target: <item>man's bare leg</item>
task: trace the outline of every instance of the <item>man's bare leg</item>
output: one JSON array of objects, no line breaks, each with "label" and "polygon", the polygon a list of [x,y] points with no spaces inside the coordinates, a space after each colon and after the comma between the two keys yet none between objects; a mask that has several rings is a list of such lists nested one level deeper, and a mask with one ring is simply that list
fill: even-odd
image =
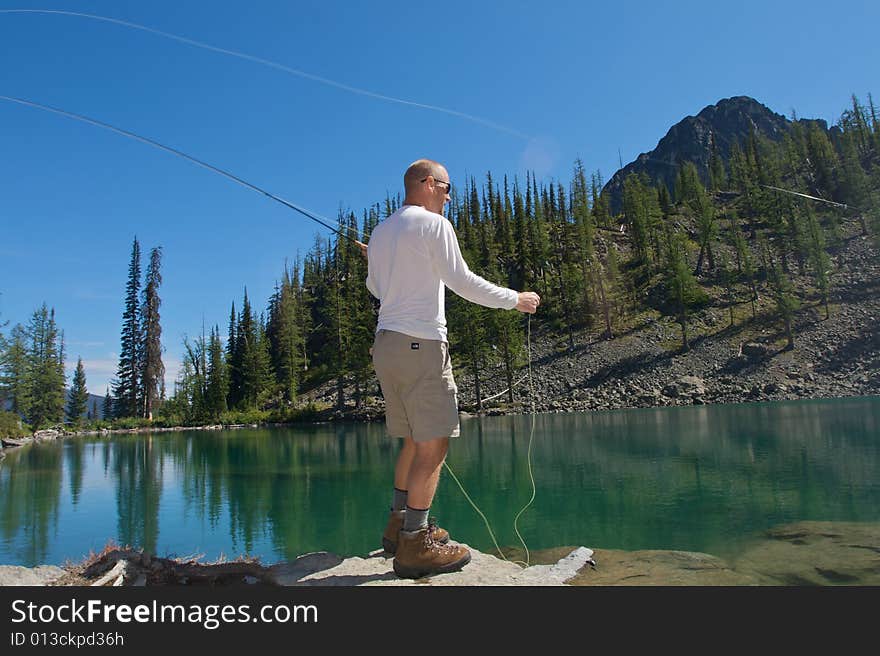
[{"label": "man's bare leg", "polygon": [[471,561],[470,551],[464,546],[444,543],[430,533],[427,515],[435,494],[441,469],[447,453],[449,438],[443,437],[415,443],[415,456],[410,468],[408,480],[408,499],[403,528],[399,533],[399,542],[393,565],[394,572],[399,576],[407,578],[420,578],[427,575],[457,571]]},{"label": "man's bare leg", "polygon": [[413,442],[415,449],[414,457],[410,466],[407,487],[408,492],[407,503],[408,511],[405,519],[404,530],[412,531],[427,525],[427,513],[433,500],[439,480],[440,472],[448,450],[449,437],[441,437],[422,442]]},{"label": "man's bare leg", "polygon": [[410,469],[416,454],[416,444],[409,435],[404,440],[403,447],[399,453],[395,469],[394,480],[394,487],[403,491],[408,490],[408,482]]}]

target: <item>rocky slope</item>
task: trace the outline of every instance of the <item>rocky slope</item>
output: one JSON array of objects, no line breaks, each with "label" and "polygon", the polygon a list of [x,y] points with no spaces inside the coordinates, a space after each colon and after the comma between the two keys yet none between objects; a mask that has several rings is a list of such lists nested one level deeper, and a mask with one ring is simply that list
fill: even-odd
[{"label": "rocky slope", "polygon": [[[826,321],[819,299],[808,296],[795,321],[795,349],[785,352],[785,339],[773,314],[773,300],[765,295],[758,301],[757,318],[752,320],[750,305],[743,297],[735,308],[735,324],[731,328],[728,307],[718,300],[694,315],[688,329],[691,350],[680,353],[680,328],[672,318],[650,310],[633,319],[630,326],[612,340],[604,340],[595,332],[585,331],[576,335],[574,348],[569,350],[567,339],[540,329],[532,333],[532,375],[537,411],[560,412],[715,403],[731,403],[808,398],[826,398],[880,394],[880,332],[876,326],[880,311],[880,256],[874,243],[854,230],[835,259],[839,265],[832,274],[831,315]],[[354,407],[352,387],[347,388],[346,410],[327,410],[326,419],[381,419],[385,408],[374,378],[369,385],[369,396],[359,409]],[[512,405],[505,394],[483,405],[487,414],[518,413],[529,409],[528,378],[516,386]],[[461,409],[467,413],[476,411],[473,381],[453,352]],[[507,388],[503,373],[498,367],[481,378],[482,398],[492,397]],[[308,398],[331,405],[336,403],[336,387],[333,381],[308,394]],[[810,280],[793,272],[794,283],[808,289]],[[517,382],[525,376],[525,366],[514,376]]]}]

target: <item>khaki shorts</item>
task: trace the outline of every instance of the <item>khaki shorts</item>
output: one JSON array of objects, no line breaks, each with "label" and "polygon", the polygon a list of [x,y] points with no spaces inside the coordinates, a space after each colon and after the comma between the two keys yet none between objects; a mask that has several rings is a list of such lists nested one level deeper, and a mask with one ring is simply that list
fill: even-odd
[{"label": "khaki shorts", "polygon": [[403,438],[410,435],[415,442],[422,442],[437,438],[459,436],[459,421],[457,401],[457,388],[453,378],[452,366],[447,343],[439,340],[427,340],[388,330],[379,330],[376,335],[372,353],[373,362],[386,404],[386,426],[390,436]]}]

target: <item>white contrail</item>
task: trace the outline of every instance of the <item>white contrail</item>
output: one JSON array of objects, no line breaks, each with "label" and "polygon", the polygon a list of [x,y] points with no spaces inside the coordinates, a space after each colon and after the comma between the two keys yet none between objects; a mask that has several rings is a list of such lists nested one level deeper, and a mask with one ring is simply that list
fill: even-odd
[{"label": "white contrail", "polygon": [[531,140],[530,136],[516,130],[473,115],[442,107],[394,97],[351,86],[278,63],[249,54],[215,46],[191,39],[138,24],[114,18],[84,13],[60,10],[36,9],[0,9],[1,14],[50,14],[79,17],[111,23],[147,32],[193,46],[260,64],[294,75],[353,93],[381,100],[439,112],[465,119],[493,129],[513,135],[525,140]]}]

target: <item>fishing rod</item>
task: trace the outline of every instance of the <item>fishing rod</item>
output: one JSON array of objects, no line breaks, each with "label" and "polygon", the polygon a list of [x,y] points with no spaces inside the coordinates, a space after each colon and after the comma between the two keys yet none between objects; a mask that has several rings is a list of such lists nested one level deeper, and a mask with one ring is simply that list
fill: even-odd
[{"label": "fishing rod", "polygon": [[0,95],[0,99],[39,109],[67,117],[99,127],[163,150],[190,161],[213,172],[221,175],[243,186],[260,193],[307,217],[332,231],[338,235],[353,242],[359,246],[364,246],[361,242],[331,225],[329,220],[306,209],[288,201],[231,173],[162,143],[87,116],[42,104],[29,100],[10,96]]}]

